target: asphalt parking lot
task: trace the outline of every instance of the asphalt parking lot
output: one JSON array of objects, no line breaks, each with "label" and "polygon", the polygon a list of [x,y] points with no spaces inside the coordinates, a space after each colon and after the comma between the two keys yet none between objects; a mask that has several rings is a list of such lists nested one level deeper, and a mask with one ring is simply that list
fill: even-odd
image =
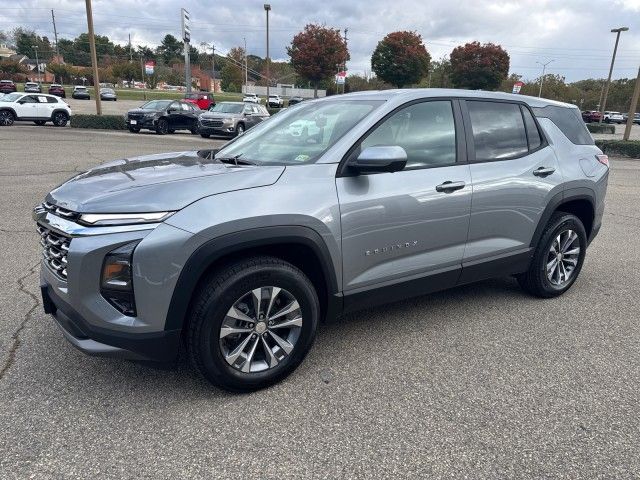
[{"label": "asphalt parking lot", "polygon": [[175,368],[160,370],[129,362],[86,357],[69,346],[51,319],[43,313],[38,296],[38,264],[41,252],[30,212],[49,190],[75,173],[107,160],[147,153],[200,148],[221,143],[186,134],[164,136],[17,126],[0,128],[0,239],[0,479],[49,478],[431,478],[640,478],[640,294],[640,160],[612,159],[604,226],[589,250],[582,274],[572,289],[560,299],[540,300],[525,296],[512,278],[497,279],[360,313],[321,328],[315,346],[303,365],[280,385],[249,395],[230,395],[202,382],[183,360]]}]

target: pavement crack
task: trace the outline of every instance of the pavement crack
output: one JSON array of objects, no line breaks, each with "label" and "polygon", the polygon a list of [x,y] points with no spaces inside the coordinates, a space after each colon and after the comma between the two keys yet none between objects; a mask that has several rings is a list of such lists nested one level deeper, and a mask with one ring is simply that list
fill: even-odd
[{"label": "pavement crack", "polygon": [[28,273],[18,279],[17,283],[20,291],[30,297],[33,302],[32,306],[25,314],[17,329],[14,332],[11,337],[11,344],[9,350],[7,359],[0,369],[0,380],[2,380],[15,361],[16,354],[22,342],[20,335],[26,326],[32,316],[34,311],[38,308],[40,304],[39,300],[35,294],[28,290],[25,284],[26,279],[35,274],[40,262],[39,262],[30,268]]}]

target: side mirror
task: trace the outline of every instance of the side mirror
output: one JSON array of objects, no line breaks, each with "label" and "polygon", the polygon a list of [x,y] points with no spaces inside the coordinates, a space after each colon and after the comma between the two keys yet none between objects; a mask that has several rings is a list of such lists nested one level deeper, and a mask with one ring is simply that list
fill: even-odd
[{"label": "side mirror", "polygon": [[401,171],[406,165],[407,159],[407,155],[404,149],[399,146],[372,146],[364,149],[355,160],[350,161],[348,165],[351,169],[359,173],[386,172],[394,172]]}]

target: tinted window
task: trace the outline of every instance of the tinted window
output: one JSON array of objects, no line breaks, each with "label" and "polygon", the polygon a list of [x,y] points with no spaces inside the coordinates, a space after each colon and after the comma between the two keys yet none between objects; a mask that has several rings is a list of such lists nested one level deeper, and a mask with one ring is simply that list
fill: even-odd
[{"label": "tinted window", "polygon": [[549,118],[562,132],[572,143],[579,145],[593,145],[594,141],[587,129],[581,117],[580,111],[576,108],[572,108],[553,106],[545,106],[547,107],[533,109],[536,117],[542,117]]},{"label": "tinted window", "polygon": [[542,139],[539,131],[532,115],[528,108],[522,106],[521,108],[525,123],[529,145],[529,149],[532,150],[539,148],[542,143]]},{"label": "tinted window", "polygon": [[36,97],[29,95],[24,97],[20,100],[24,103],[37,103],[38,101]]},{"label": "tinted window", "polygon": [[361,150],[371,146],[400,146],[407,152],[407,168],[439,166],[455,163],[456,157],[455,125],[451,101],[429,101],[415,104],[402,109],[388,118],[373,131],[361,144]]},{"label": "tinted window", "polygon": [[58,103],[58,100],[54,97],[46,97],[48,103]]},{"label": "tinted window", "polygon": [[511,158],[528,152],[527,139],[523,120],[519,105],[507,103],[494,102],[466,101],[471,121],[474,140],[476,160],[482,161]]}]

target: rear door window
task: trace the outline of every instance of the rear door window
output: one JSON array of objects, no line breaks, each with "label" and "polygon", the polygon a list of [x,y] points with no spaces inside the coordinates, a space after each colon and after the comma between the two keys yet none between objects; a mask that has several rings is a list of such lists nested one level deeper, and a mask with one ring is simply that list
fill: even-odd
[{"label": "rear door window", "polygon": [[529,150],[535,150],[539,148],[542,143],[542,139],[540,133],[533,117],[531,113],[527,107],[521,106],[522,113],[524,120],[526,128],[527,135],[529,146]]},{"label": "rear door window", "polygon": [[594,140],[587,129],[579,111],[577,108],[563,107],[548,105],[550,106],[534,108],[533,110],[536,117],[542,117],[550,119],[562,132],[571,142],[577,145],[594,145]]},{"label": "rear door window", "polygon": [[519,105],[510,103],[468,100],[466,103],[471,123],[475,149],[476,161],[486,161],[507,159],[525,155],[528,151],[528,142],[523,118]]}]

